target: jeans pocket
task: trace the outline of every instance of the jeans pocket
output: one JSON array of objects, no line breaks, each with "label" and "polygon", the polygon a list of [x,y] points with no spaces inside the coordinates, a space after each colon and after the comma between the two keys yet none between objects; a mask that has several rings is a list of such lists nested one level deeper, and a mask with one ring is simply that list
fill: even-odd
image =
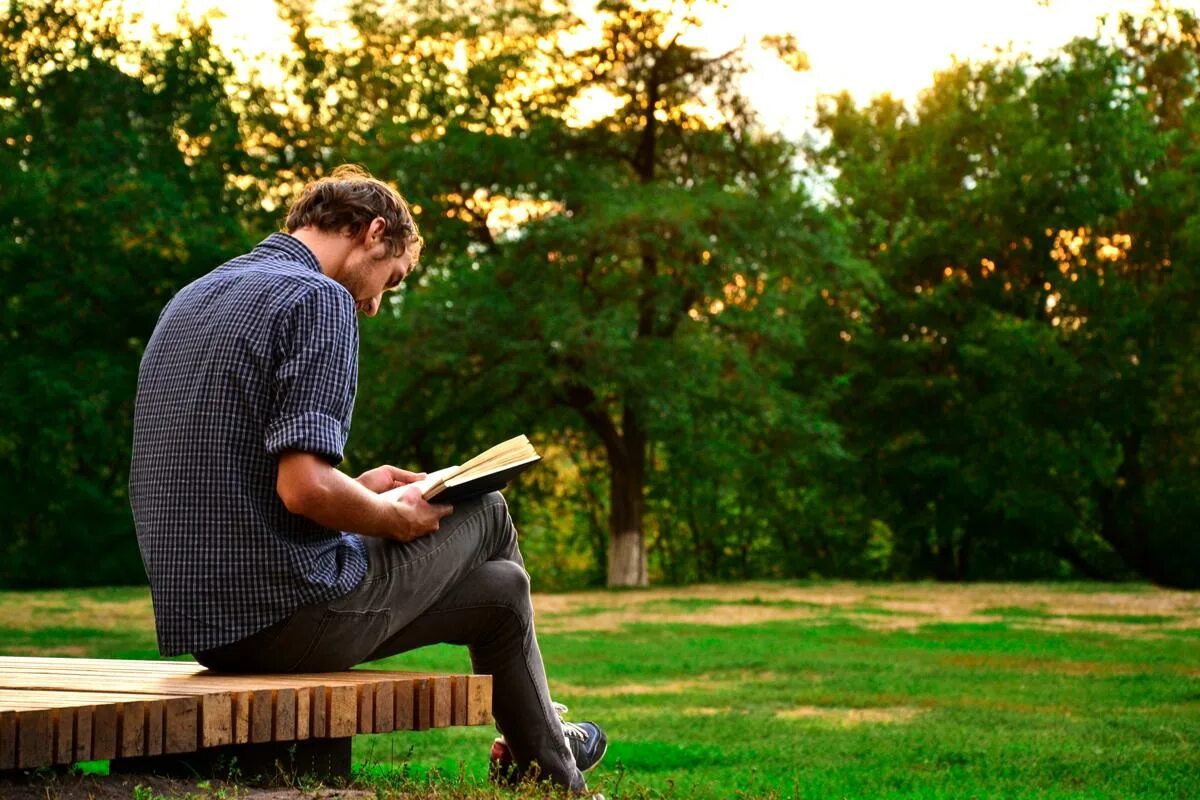
[{"label": "jeans pocket", "polygon": [[280,646],[276,652],[276,656],[281,664],[280,672],[296,672],[305,671],[304,663],[325,637],[325,632],[329,623],[328,619],[329,611],[323,610],[318,618],[313,614],[313,621],[300,627],[289,636],[281,637]]},{"label": "jeans pocket", "polygon": [[344,670],[362,662],[374,649],[377,643],[387,635],[391,614],[389,609],[358,611],[325,609],[314,635],[305,651],[287,671],[292,672],[323,672]]}]

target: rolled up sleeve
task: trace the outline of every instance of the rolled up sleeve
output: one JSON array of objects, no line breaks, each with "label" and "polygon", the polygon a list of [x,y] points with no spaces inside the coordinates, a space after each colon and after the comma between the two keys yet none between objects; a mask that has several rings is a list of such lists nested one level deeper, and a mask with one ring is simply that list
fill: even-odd
[{"label": "rolled up sleeve", "polygon": [[265,430],[265,449],[274,456],[290,449],[313,453],[336,465],[342,461],[349,430],[357,382],[358,330],[353,299],[341,286],[331,284],[311,289],[288,310],[278,330],[278,361],[275,371],[275,389],[270,420]]}]

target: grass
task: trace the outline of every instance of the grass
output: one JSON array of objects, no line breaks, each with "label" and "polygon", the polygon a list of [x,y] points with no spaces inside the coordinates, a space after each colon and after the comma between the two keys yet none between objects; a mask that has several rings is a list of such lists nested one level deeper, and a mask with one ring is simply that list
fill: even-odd
[{"label": "grass", "polygon": [[[988,798],[1200,798],[1200,594],[1104,585],[753,584],[613,593],[593,592],[537,597],[540,637],[554,696],[572,707],[572,718],[592,718],[605,724],[612,741],[608,756],[588,782],[609,797]],[[76,592],[0,593],[0,652],[8,654],[68,654],[121,657],[155,657],[148,601],[141,588]],[[492,790],[469,788],[483,779],[491,730],[471,728],[356,737],[354,754],[364,784],[384,796],[420,796],[493,797]],[[442,645],[370,664],[390,669],[469,670],[464,649]]]}]

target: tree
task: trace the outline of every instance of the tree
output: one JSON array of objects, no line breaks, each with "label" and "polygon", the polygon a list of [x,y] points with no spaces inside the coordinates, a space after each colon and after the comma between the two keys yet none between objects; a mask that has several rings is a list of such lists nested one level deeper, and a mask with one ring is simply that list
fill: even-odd
[{"label": "tree", "polygon": [[[643,585],[647,582],[646,487],[661,492],[664,513],[690,496],[705,505],[691,516],[711,514],[704,491],[768,452],[766,441],[795,446],[775,468],[769,494],[796,480],[811,454],[835,448],[836,436],[806,395],[775,388],[801,331],[794,315],[818,271],[847,281],[822,250],[829,233],[795,176],[793,147],[760,129],[738,86],[739,52],[711,55],[685,44],[690,15],[607,1],[601,43],[570,54],[555,47],[561,25],[516,2],[489,9],[465,3],[427,19],[360,6],[356,17],[361,45],[352,52],[321,60],[323,71],[304,80],[337,74],[339,107],[358,133],[341,138],[332,159],[362,160],[397,181],[417,207],[430,242],[421,291],[393,305],[394,320],[364,334],[364,350],[385,385],[363,387],[369,418],[387,420],[387,431],[373,426],[365,453],[412,451],[427,464],[437,443],[502,425],[530,427],[599,449],[607,469],[608,584]],[[591,121],[578,119],[580,96],[607,97],[612,110]],[[692,445],[707,448],[709,473],[690,469],[698,454],[674,443],[693,430]],[[728,486],[722,514],[746,515],[740,486]],[[517,227],[497,224],[505,212],[524,218]],[[726,420],[726,432],[705,424],[717,417]],[[676,536],[674,524],[663,524],[659,536]],[[415,61],[398,57],[406,50],[425,54]],[[412,358],[411,342],[429,343]]]},{"label": "tree", "polygon": [[100,14],[97,6],[46,2],[16,4],[0,17],[0,242],[0,283],[5,301],[0,351],[6,378],[0,398],[0,483],[6,488],[0,521],[6,532],[0,547],[0,586],[132,582],[142,580],[126,495],[136,371],[141,349],[170,293],[243,245],[235,196],[225,176],[241,168],[238,126],[226,96],[230,67],[212,51],[206,28],[185,28],[148,49],[122,42],[116,20]]},{"label": "tree", "polygon": [[[981,64],[960,64],[940,76],[912,113],[886,97],[858,110],[845,98],[827,106],[821,120],[831,139],[813,156],[835,174],[835,192],[858,254],[874,262],[887,284],[866,312],[851,320],[834,304],[852,338],[840,368],[851,389],[842,425],[856,433],[854,447],[869,464],[865,486],[902,540],[898,553],[908,569],[950,577],[1055,574],[1062,564],[1092,576],[1121,574],[1122,564],[1165,584],[1194,583],[1200,576],[1170,555],[1195,546],[1163,502],[1195,479],[1195,468],[1173,455],[1173,448],[1196,439],[1193,417],[1180,414],[1180,390],[1194,373],[1195,323],[1182,311],[1194,288],[1192,257],[1175,232],[1187,230],[1194,205],[1185,189],[1195,138],[1188,98],[1194,95],[1195,23],[1189,14],[1157,12],[1140,23],[1126,16],[1121,40],[1079,39],[1041,63],[1022,57]],[[1150,462],[1172,469],[1147,471]]]}]

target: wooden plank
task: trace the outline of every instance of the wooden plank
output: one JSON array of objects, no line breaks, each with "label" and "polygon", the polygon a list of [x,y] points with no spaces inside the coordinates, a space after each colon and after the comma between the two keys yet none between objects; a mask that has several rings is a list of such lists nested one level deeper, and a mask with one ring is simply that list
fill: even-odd
[{"label": "wooden plank", "polygon": [[295,741],[297,737],[297,689],[280,689],[274,691],[274,722],[272,736],[273,741]]},{"label": "wooden plank", "polygon": [[85,679],[69,674],[26,675],[0,674],[0,689],[6,692],[17,691],[47,692],[52,691],[69,691],[92,694],[152,694],[160,696],[194,695],[236,690],[246,691],[263,688],[273,688],[270,681],[263,681],[258,684],[241,682],[233,686],[227,682],[208,681],[197,677],[116,676],[112,675]]},{"label": "wooden plank", "polygon": [[414,730],[415,720],[415,679],[403,679],[396,682],[394,693],[394,730],[409,731]]},{"label": "wooden plank", "polygon": [[379,733],[390,732],[395,729],[395,681],[389,681],[375,685],[374,706],[374,722],[373,731]]},{"label": "wooden plank", "polygon": [[144,673],[153,673],[167,675],[193,674],[205,671],[204,667],[194,662],[174,662],[151,660],[67,658],[0,656],[0,673],[11,673],[24,670],[29,671],[46,671],[60,669],[66,669],[78,674],[110,674],[140,670]]},{"label": "wooden plank", "polygon": [[[205,681],[232,682],[239,688],[264,688],[263,681],[283,680],[290,683],[299,682],[308,685],[315,685],[331,681],[370,682],[429,675],[428,673],[359,669],[341,672],[259,675],[232,674],[210,671],[195,662],[140,660],[27,657],[0,656],[0,679],[7,675],[34,674],[38,675],[65,674],[72,677],[89,676],[99,679],[109,676],[124,676],[176,680],[186,678],[197,678]],[[268,688],[279,688],[273,685]]]},{"label": "wooden plank", "polygon": [[251,692],[231,692],[233,719],[233,743],[238,744],[250,743],[250,708]]},{"label": "wooden plank", "polygon": [[468,682],[466,676],[455,675],[452,679],[452,685],[451,689],[452,695],[452,713],[451,725],[460,726],[466,725],[467,713],[467,694]]},{"label": "wooden plank", "polygon": [[225,692],[232,695],[268,689],[297,689],[322,685],[353,687],[371,695],[373,712],[373,693],[378,686],[395,682],[395,677],[375,675],[368,680],[335,677],[317,679],[310,676],[252,676],[231,680],[227,679],[217,680],[197,676],[176,678],[104,676],[90,680],[85,690],[78,676],[66,674],[27,676],[0,675],[0,691],[80,691],[90,694],[152,694],[157,699],[171,696],[196,695]]},{"label": "wooden plank", "polygon": [[90,706],[80,706],[73,709],[74,717],[74,729],[72,762],[92,760],[92,738],[94,707]]},{"label": "wooden plank", "polygon": [[[381,685],[395,684],[398,676],[405,677],[415,674],[360,670],[347,673],[292,675],[223,676],[214,673],[179,675],[173,677],[148,674],[114,675],[110,671],[87,679],[88,688],[93,691],[122,689],[126,692],[172,694],[201,694],[213,691],[251,691],[267,689],[292,688],[320,685],[366,687],[360,690],[363,694],[370,693],[373,702],[368,706],[364,703],[364,712],[370,708],[370,715],[374,717],[374,694]],[[35,674],[20,675],[0,674],[0,684],[24,687],[80,689],[80,676],[75,673],[50,674],[40,671]],[[168,661],[174,669],[178,666]]]},{"label": "wooden plank", "polygon": [[31,710],[22,712],[17,719],[18,734],[17,739],[17,768],[25,769],[49,766],[53,761],[52,745],[53,729],[52,708],[42,710]]},{"label": "wooden plank", "polygon": [[118,747],[118,711],[116,703],[96,705],[92,720],[92,728],[93,748],[92,757],[97,760],[107,760],[117,757]]},{"label": "wooden plank", "polygon": [[226,692],[202,696],[200,707],[201,718],[200,725],[200,743],[202,747],[210,747],[233,744],[232,696]]},{"label": "wooden plank", "polygon": [[0,770],[16,769],[17,744],[17,727],[15,711],[0,711]]},{"label": "wooden plank", "polygon": [[369,684],[361,684],[356,687],[358,710],[358,718],[357,733],[373,733],[374,719],[374,687]]},{"label": "wooden plank", "polygon": [[54,708],[72,708],[102,703],[115,703],[141,701],[161,701],[180,695],[164,695],[130,692],[95,692],[56,690],[47,691],[35,690],[0,689],[0,710],[16,710]]},{"label": "wooden plank", "polygon": [[451,723],[451,681],[449,676],[438,676],[430,679],[431,691],[431,726],[435,728],[442,728],[449,727]]},{"label": "wooden plank", "polygon": [[312,736],[312,719],[311,715],[313,688],[302,688],[297,691],[296,720],[296,740],[304,740]]},{"label": "wooden plank", "polygon": [[327,734],[330,738],[347,737],[353,736],[358,727],[358,694],[354,685],[328,687],[329,704],[328,705]]},{"label": "wooden plank", "polygon": [[315,687],[312,691],[311,712],[312,716],[311,735],[315,738],[323,738],[327,737],[328,722],[329,690],[325,687]]},{"label": "wooden plank", "polygon": [[249,741],[253,743],[259,743],[271,741],[274,715],[274,690],[266,689],[250,693],[249,712]]},{"label": "wooden plank", "polygon": [[359,693],[356,695],[359,708],[359,716],[358,733],[371,733],[371,727],[374,722],[374,696],[370,686],[355,686],[354,691]]},{"label": "wooden plank", "polygon": [[421,731],[427,730],[431,727],[432,717],[432,700],[431,683],[428,678],[417,678],[414,683],[415,688],[414,695],[415,714],[414,719],[414,730]]},{"label": "wooden plank", "polygon": [[70,659],[47,659],[0,657],[0,682],[7,680],[28,680],[20,676],[37,676],[51,681],[69,678],[73,689],[103,689],[114,677],[128,684],[131,679],[140,679],[142,683],[154,681],[200,681],[223,690],[267,688],[334,683],[374,683],[427,674],[423,673],[370,670],[355,670],[332,673],[245,675],[212,672],[192,663],[170,662]]},{"label": "wooden plank", "polygon": [[[135,674],[173,678],[191,676],[218,679],[242,679],[254,681],[262,677],[281,677],[280,672],[265,675],[211,671],[193,662],[176,662],[141,660],[61,658],[13,657],[0,657],[0,674],[17,674],[22,672],[45,673],[54,671],[67,672],[73,675],[87,675],[100,676],[116,674]],[[331,679],[345,680],[349,678],[360,680],[384,679],[425,674],[416,672],[362,669],[337,672],[315,673],[287,673],[285,677],[321,682]]]},{"label": "wooden plank", "polygon": [[169,754],[194,752],[198,748],[199,712],[200,702],[194,697],[181,697],[164,701],[164,733],[163,752]]},{"label": "wooden plank", "polygon": [[487,675],[472,675],[467,677],[467,725],[485,725],[492,722],[492,677]]},{"label": "wooden plank", "polygon": [[162,755],[164,747],[164,736],[166,701],[149,701],[146,705],[145,752],[147,756]]},{"label": "wooden plank", "polygon": [[118,708],[118,748],[120,757],[133,757],[145,755],[146,713],[146,703],[138,701],[120,704]]},{"label": "wooden plank", "polygon": [[54,734],[53,763],[59,765],[66,765],[71,763],[74,750],[74,720],[75,716],[74,709],[66,708],[52,711],[54,720]]}]

